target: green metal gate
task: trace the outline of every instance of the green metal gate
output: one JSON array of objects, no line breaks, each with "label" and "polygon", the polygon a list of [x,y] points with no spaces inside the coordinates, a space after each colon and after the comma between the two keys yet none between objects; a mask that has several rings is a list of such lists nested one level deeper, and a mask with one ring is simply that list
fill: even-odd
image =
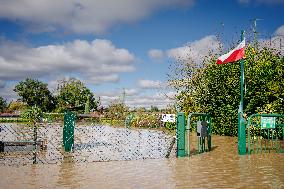
[{"label": "green metal gate", "polygon": [[[211,138],[212,133],[211,130],[211,118],[209,114],[203,113],[190,113],[187,120],[187,124],[186,126],[185,118],[185,114],[183,113],[178,113],[177,120],[177,156],[180,157],[189,156],[193,153],[202,153],[207,151],[211,151],[211,145],[212,147]],[[193,141],[197,142],[196,143],[196,149],[194,152],[193,148],[191,153],[191,145],[193,145]]]},{"label": "green metal gate", "polygon": [[247,136],[248,150],[248,154],[255,153],[269,153],[271,152],[284,153],[284,115],[278,114],[254,114],[250,116],[249,116],[247,124]]}]

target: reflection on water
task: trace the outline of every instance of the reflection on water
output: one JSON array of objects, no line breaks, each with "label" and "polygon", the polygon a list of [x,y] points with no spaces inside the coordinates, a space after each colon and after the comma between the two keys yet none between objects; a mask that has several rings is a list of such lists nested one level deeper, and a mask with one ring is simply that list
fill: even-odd
[{"label": "reflection on water", "polygon": [[[155,159],[126,161],[95,162],[93,163],[66,163],[51,165],[32,165],[16,167],[1,166],[0,178],[0,184],[1,188],[96,188],[280,188],[284,188],[284,154],[259,154],[240,156],[237,153],[237,138],[227,137],[213,136],[213,141],[214,151],[186,158]],[[65,162],[71,162],[67,158]]]}]

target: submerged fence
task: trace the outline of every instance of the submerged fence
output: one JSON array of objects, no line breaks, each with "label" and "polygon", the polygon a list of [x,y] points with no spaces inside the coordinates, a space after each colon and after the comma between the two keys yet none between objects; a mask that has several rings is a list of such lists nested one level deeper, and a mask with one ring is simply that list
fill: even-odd
[{"label": "submerged fence", "polygon": [[63,122],[53,123],[37,123],[36,125],[25,123],[0,123],[0,165],[23,165],[36,163],[39,164],[49,164],[71,162],[89,162],[121,160],[133,160],[155,158],[163,158],[171,156],[175,157],[175,150],[174,145],[175,139],[171,136],[162,131],[154,130],[140,129],[117,128],[106,125],[88,124],[76,125],[74,129],[74,142],[69,153],[64,149],[63,140]]},{"label": "submerged fence", "polygon": [[253,114],[248,118],[247,127],[247,140],[248,154],[255,153],[267,153],[271,152],[284,153],[284,115],[276,114]]}]

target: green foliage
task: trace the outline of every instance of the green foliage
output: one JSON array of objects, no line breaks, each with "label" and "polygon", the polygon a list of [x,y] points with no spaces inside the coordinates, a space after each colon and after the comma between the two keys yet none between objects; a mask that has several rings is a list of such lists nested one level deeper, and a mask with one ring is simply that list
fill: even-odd
[{"label": "green foliage", "polygon": [[26,104],[30,107],[35,106],[35,105],[39,107],[44,111],[51,111],[55,108],[55,103],[53,98],[50,92],[47,87],[47,84],[39,81],[36,79],[32,79],[28,78],[24,81],[19,82],[15,87],[13,91],[17,92],[23,102],[28,103]]},{"label": "green foliage", "polygon": [[162,125],[161,120],[160,114],[155,114],[151,113],[141,112],[137,111],[139,112],[136,112],[135,116],[131,121],[131,127],[146,128],[158,128]]},{"label": "green foliage", "polygon": [[42,117],[43,119],[43,121],[47,122],[62,121],[63,121],[64,117],[64,114],[62,113],[43,113]]},{"label": "green foliage", "polygon": [[32,107],[27,109],[23,112],[22,111],[21,118],[31,120],[29,121],[35,122],[39,122],[41,119],[43,115],[42,111],[39,107],[35,106]]},{"label": "green foliage", "polygon": [[23,123],[30,122],[30,120],[29,119],[14,117],[2,117],[4,118],[0,118],[0,123]]},{"label": "green foliage", "polygon": [[6,99],[5,101],[1,96],[0,98],[0,113],[4,111],[6,109],[7,105]]},{"label": "green foliage", "polygon": [[106,113],[106,118],[121,120],[125,120],[126,117],[129,113],[129,107],[127,107],[124,103],[114,102],[113,103],[109,105],[108,110]]},{"label": "green foliage", "polygon": [[89,98],[88,98],[85,104],[85,109],[84,113],[86,114],[90,113],[90,102]]},{"label": "green foliage", "polygon": [[78,111],[83,114],[85,104],[89,99],[89,108],[92,109],[96,109],[97,107],[97,102],[93,94],[84,84],[84,83],[77,79],[73,78],[72,78],[68,80],[61,80],[58,85],[57,92],[58,95],[56,96],[57,102],[57,111],[62,113],[65,108],[83,107]]},{"label": "green foliage", "polygon": [[27,107],[26,103],[21,102],[17,101],[14,101],[10,102],[8,106],[6,111],[9,113],[12,113],[16,111],[22,111],[26,109],[27,109]]},{"label": "green foliage", "polygon": [[150,111],[153,112],[158,112],[159,111],[158,107],[155,106],[151,106]]},{"label": "green foliage", "polygon": [[246,76],[245,76],[247,88],[247,92],[245,96],[246,102],[246,107],[245,111],[249,114],[256,113],[278,113],[283,114],[284,112],[284,57],[274,53],[274,52],[269,49],[264,49],[258,52],[252,48],[248,48],[246,52],[247,57],[245,61],[246,65]]},{"label": "green foliage", "polygon": [[175,130],[176,128],[176,123],[166,122],[165,124],[165,128],[169,130]]},{"label": "green foliage", "polygon": [[[187,114],[190,112],[200,112],[209,113],[213,118],[214,123],[212,129],[213,133],[221,135],[237,136],[237,115],[240,98],[240,67],[239,63],[232,63],[224,65],[216,65],[216,57],[213,56],[209,59],[205,60],[204,66],[198,67],[191,67],[186,64],[184,71],[191,70],[186,78],[182,78],[170,80],[171,84],[176,88],[178,93],[177,102]],[[245,94],[244,113],[248,115],[255,113],[277,113],[284,114],[284,108],[283,104],[284,96],[284,60],[282,56],[269,49],[254,49],[249,46],[246,50],[246,57],[244,61],[245,67],[245,81],[246,87]]]}]

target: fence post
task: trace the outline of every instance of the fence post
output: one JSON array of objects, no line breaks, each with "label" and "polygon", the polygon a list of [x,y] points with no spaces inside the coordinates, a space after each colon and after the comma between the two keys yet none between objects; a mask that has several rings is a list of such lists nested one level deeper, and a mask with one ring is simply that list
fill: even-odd
[{"label": "fence post", "polygon": [[37,162],[37,130],[36,121],[34,121],[33,126],[34,124],[33,132],[34,136],[33,137],[34,141],[32,142],[34,142],[33,157],[33,164],[36,164]]},{"label": "fence post", "polygon": [[64,115],[64,119],[63,136],[63,141],[64,149],[67,153],[68,152],[72,151],[72,149],[74,145],[74,134],[75,120],[76,116],[75,113],[70,112],[69,110],[65,110]]},{"label": "fence post", "polygon": [[0,141],[0,152],[4,152],[5,145],[4,142]]},{"label": "fence post", "polygon": [[212,128],[212,120],[211,116],[206,117],[208,118],[208,123],[209,121],[208,128],[208,137],[207,135],[208,139],[207,137],[208,143],[208,150],[211,151],[212,144],[211,140]]},{"label": "fence post", "polygon": [[183,112],[179,112],[177,116],[177,156],[180,157],[184,157],[185,155],[185,113]]}]

